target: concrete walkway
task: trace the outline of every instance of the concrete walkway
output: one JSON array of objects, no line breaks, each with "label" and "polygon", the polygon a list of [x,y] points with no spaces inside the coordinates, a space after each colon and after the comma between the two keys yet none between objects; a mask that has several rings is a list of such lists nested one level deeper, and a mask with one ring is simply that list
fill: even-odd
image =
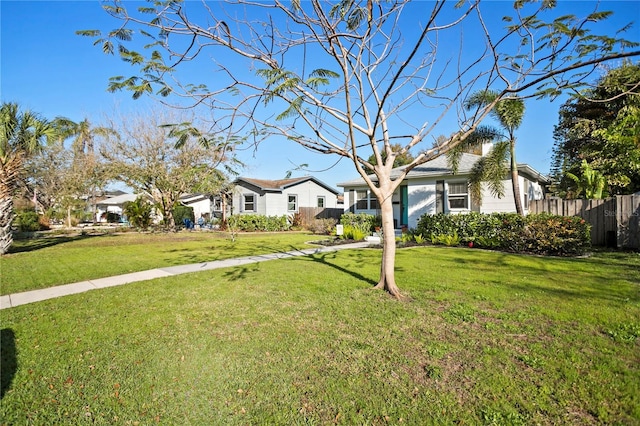
[{"label": "concrete walkway", "polygon": [[289,258],[299,256],[304,256],[346,249],[363,248],[370,246],[369,242],[347,244],[278,253],[236,258],[155,269],[110,277],[96,279],[42,289],[0,296],[0,309],[4,309],[64,296],[104,288],[118,286],[130,283],[201,271],[238,266],[272,260]]}]

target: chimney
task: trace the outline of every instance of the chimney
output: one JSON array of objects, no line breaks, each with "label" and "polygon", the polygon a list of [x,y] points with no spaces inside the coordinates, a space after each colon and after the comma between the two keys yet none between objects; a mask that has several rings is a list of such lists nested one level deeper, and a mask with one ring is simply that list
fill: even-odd
[{"label": "chimney", "polygon": [[493,143],[491,142],[484,142],[482,145],[482,151],[481,155],[484,156],[485,156],[490,152],[493,147]]}]

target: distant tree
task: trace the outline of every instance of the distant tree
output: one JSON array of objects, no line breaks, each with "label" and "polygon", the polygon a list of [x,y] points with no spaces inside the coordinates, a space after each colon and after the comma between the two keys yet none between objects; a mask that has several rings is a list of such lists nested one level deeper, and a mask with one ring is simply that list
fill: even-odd
[{"label": "distant tree", "polygon": [[575,194],[576,198],[582,195],[587,199],[601,199],[603,195],[603,191],[606,185],[606,181],[603,175],[599,172],[591,168],[591,166],[584,159],[581,164],[580,175],[576,176],[568,171],[565,176],[574,181],[577,186]]},{"label": "distant tree", "polygon": [[135,227],[142,229],[148,228],[152,222],[152,205],[145,197],[139,196],[134,201],[126,202],[123,206],[123,215],[125,215],[130,224]]},{"label": "distant tree", "polygon": [[181,195],[196,192],[215,194],[226,184],[228,173],[232,173],[240,163],[236,160],[234,150],[237,140],[223,139],[199,130],[191,121],[181,120],[167,112],[155,111],[145,115],[130,115],[119,120],[112,119],[108,127],[115,130],[115,133],[106,135],[106,142],[101,147],[100,154],[105,158],[110,175],[114,179],[125,183],[135,191],[143,194],[153,200],[156,207],[162,215],[166,226],[171,229],[175,229],[173,210]]},{"label": "distant tree", "polygon": [[[448,161],[456,171],[459,158],[463,151],[477,148],[485,143],[491,142],[495,144],[488,154],[484,156],[473,166],[469,181],[470,193],[473,199],[479,203],[482,199],[482,183],[486,182],[493,194],[499,197],[503,197],[505,192],[503,182],[506,175],[510,176],[513,192],[514,203],[517,214],[524,215],[520,195],[519,176],[516,158],[516,139],[515,132],[520,126],[524,117],[525,107],[524,102],[520,97],[503,97],[495,106],[489,115],[499,123],[500,128],[489,126],[480,126],[462,143],[448,153]],[[499,94],[491,89],[472,94],[465,104],[466,110],[477,110],[495,101]]]},{"label": "distant tree", "polygon": [[[107,2],[103,8],[120,23],[118,27],[104,33],[96,29],[77,32],[92,37],[104,52],[118,55],[138,69],[135,75],[111,77],[109,90],[130,90],[134,99],[146,94],[168,97],[215,110],[217,126],[232,133],[251,131],[257,144],[264,137],[276,135],[316,152],[347,158],[379,201],[384,235],[394,235],[392,196],[412,169],[441,155],[465,140],[503,98],[556,96],[565,89],[578,87],[598,63],[640,54],[634,42],[592,32],[610,13],[591,9],[587,16],[562,15],[554,10],[555,0],[538,1],[518,0],[510,7],[501,6],[497,17],[494,2],[467,1],[387,2],[374,0],[306,1],[271,1],[230,0],[225,2],[156,2],[152,6],[135,8],[124,1]],[[431,131],[443,132],[453,114],[455,133],[436,148],[424,150],[397,175],[391,173],[396,158],[424,142]],[[395,239],[385,238],[378,286],[398,298],[402,296],[395,280]],[[495,100],[469,114],[462,108],[470,93],[491,88],[497,91]],[[179,71],[200,60],[214,61],[215,71],[206,82],[183,80],[194,76]],[[139,40],[132,40],[138,36],[148,41],[141,50]],[[391,147],[396,143],[403,145],[399,152]],[[375,165],[367,160],[374,155]]]},{"label": "distant tree", "polygon": [[[393,166],[394,168],[410,164],[414,161],[414,157],[409,151],[404,151],[402,144],[391,144],[391,148],[390,152],[395,158],[393,162]],[[374,153],[367,160],[370,164],[374,165],[378,164]],[[385,150],[381,155],[383,162],[386,162],[389,154]],[[373,170],[370,171],[373,172]]]},{"label": "distant tree", "polygon": [[28,110],[20,111],[19,105],[15,103],[3,103],[0,109],[0,117],[2,128],[0,136],[0,254],[6,253],[13,241],[11,226],[14,217],[13,206],[13,196],[18,182],[24,172],[23,163],[28,157],[39,151],[47,139],[55,136],[54,129],[47,120]]},{"label": "distant tree", "polygon": [[73,154],[73,167],[77,169],[83,169],[81,174],[76,173],[77,178],[83,178],[83,186],[84,194],[92,208],[92,221],[95,223],[97,219],[97,201],[96,197],[97,193],[102,191],[108,182],[108,177],[106,174],[105,166],[101,161],[95,150],[96,137],[106,136],[113,132],[110,128],[94,126],[86,118],[80,122],[76,123],[67,119],[58,119],[54,120],[54,124],[58,125],[61,129],[61,133],[67,138],[72,138],[71,147]]},{"label": "distant tree", "polygon": [[626,64],[610,70],[598,80],[595,87],[585,90],[565,103],[560,110],[559,121],[554,130],[555,143],[553,152],[552,171],[555,180],[554,191],[559,196],[575,197],[578,189],[577,181],[570,176],[580,176],[584,161],[594,170],[601,173],[606,182],[605,192],[612,194],[628,194],[640,191],[640,65]]}]

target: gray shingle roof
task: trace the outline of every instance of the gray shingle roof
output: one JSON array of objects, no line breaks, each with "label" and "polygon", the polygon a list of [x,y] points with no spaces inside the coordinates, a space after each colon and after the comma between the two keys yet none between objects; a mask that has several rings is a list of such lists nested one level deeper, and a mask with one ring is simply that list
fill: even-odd
[{"label": "gray shingle roof", "polygon": [[[408,174],[408,178],[430,177],[452,175],[452,170],[447,163],[447,157],[443,155],[414,168]],[[478,155],[463,153],[461,157],[457,173],[459,175],[464,175],[469,173],[473,166],[481,157]],[[359,185],[364,184],[364,179],[359,178],[337,184],[342,187],[348,186]],[[391,177],[396,178],[405,169],[405,165],[392,170]],[[370,176],[375,178],[374,174]]]}]

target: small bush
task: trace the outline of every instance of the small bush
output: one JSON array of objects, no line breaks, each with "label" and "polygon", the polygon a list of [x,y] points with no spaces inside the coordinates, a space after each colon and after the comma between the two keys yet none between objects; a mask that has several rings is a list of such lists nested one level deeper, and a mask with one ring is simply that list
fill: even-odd
[{"label": "small bush", "polygon": [[345,226],[350,226],[358,228],[367,233],[372,232],[376,226],[380,226],[380,217],[372,215],[363,213],[353,214],[355,213],[346,213],[341,216],[340,223]]},{"label": "small bush", "polygon": [[192,207],[181,205],[177,205],[173,210],[173,216],[175,224],[178,225],[183,224],[185,219],[189,219],[193,223],[195,223],[194,211]]},{"label": "small bush", "polygon": [[17,213],[13,223],[21,232],[33,232],[41,230],[41,226],[39,222],[39,216],[37,212],[30,210],[25,211],[21,211]]},{"label": "small bush", "polygon": [[343,239],[359,241],[363,240],[369,233],[364,231],[360,227],[349,225],[345,225],[343,229],[343,233],[341,237]]},{"label": "small bush", "polygon": [[315,219],[307,225],[308,230],[316,234],[330,235],[334,232],[337,221],[331,218],[326,218],[324,219]]}]

